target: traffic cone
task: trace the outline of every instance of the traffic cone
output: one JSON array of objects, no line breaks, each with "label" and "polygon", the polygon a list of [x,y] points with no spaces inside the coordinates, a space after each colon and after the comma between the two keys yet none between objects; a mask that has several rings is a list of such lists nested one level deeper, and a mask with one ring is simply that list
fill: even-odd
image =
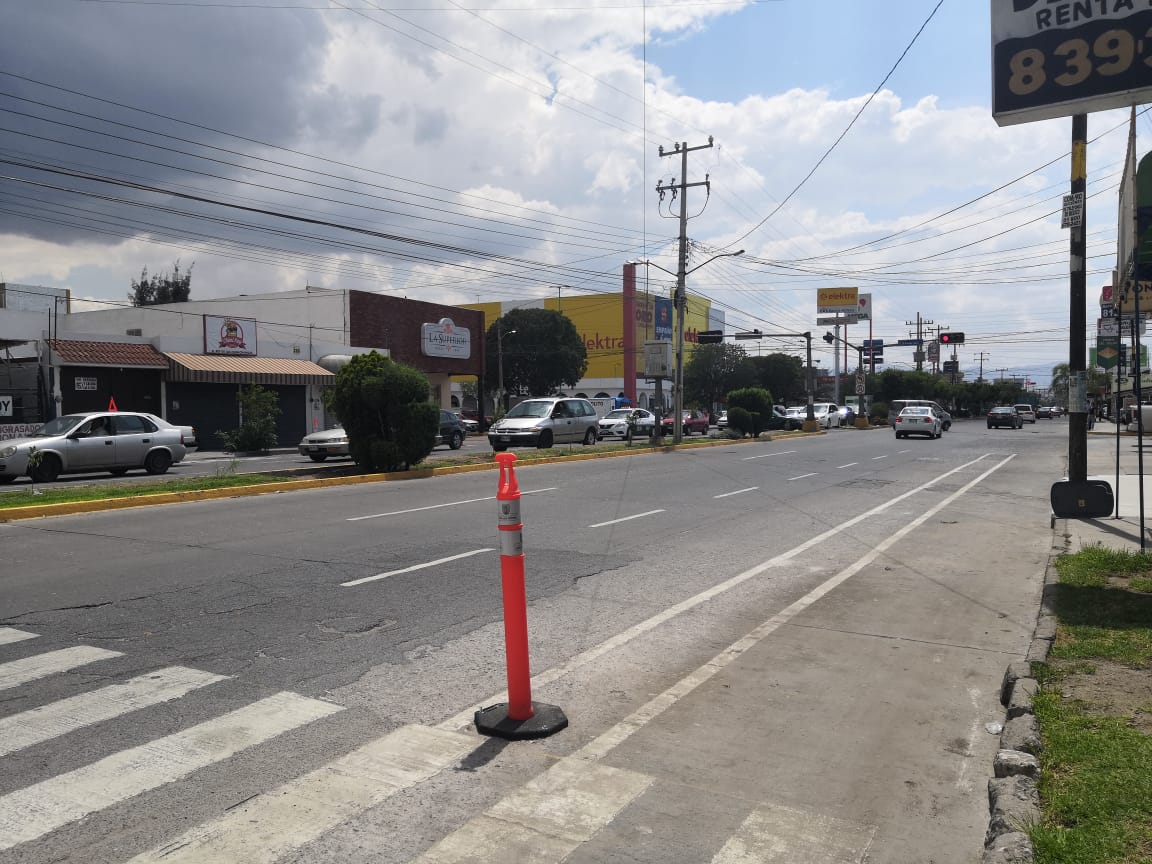
[{"label": "traffic cone", "polygon": [[107,410],[111,412],[117,412],[118,410],[117,406],[113,397],[110,397],[108,408]]}]

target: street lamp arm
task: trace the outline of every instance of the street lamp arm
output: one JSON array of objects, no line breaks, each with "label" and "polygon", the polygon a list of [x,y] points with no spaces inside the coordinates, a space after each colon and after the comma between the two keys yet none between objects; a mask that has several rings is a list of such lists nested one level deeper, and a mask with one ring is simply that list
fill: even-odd
[{"label": "street lamp arm", "polygon": [[[715,255],[698,265],[684,272],[685,276],[703,267],[709,263],[719,258],[726,257],[735,257],[745,254],[744,249],[733,252],[728,252]],[[649,260],[644,260],[639,263],[659,269],[668,274],[674,276],[681,275]]]}]

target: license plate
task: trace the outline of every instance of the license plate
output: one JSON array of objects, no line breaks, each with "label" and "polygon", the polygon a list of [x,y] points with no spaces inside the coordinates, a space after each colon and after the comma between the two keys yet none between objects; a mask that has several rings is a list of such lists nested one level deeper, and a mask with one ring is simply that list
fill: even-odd
[{"label": "license plate", "polygon": [[510,442],[510,436],[506,435],[502,435],[498,437],[501,442]]},{"label": "license plate", "polygon": [[308,450],[312,452],[316,452],[320,450],[320,446],[316,445],[309,445]]}]

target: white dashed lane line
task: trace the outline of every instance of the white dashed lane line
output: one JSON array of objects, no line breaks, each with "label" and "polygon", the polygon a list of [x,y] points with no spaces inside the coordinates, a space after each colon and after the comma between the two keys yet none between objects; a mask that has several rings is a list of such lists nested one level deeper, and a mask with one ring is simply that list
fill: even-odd
[{"label": "white dashed lane line", "polygon": [[738,490],[713,496],[716,499],[725,498],[757,490],[760,487],[749,487],[747,488]]},{"label": "white dashed lane line", "polygon": [[795,450],[789,451],[778,451],[770,453],[758,455],[758,456],[745,457],[740,461],[750,461],[775,456],[793,454],[799,451]]},{"label": "white dashed lane line", "polygon": [[786,482],[802,479],[814,476],[817,476],[819,472],[812,472],[789,478],[788,477]]},{"label": "white dashed lane line", "polygon": [[859,464],[858,462],[854,462],[852,463],[848,463],[844,465],[838,466],[837,465],[837,469],[841,469],[855,466]]},{"label": "white dashed lane line", "polygon": [[620,523],[661,513],[666,512],[664,509],[659,509],[648,511],[641,513],[587,526],[590,528],[596,528],[603,527]]},{"label": "white dashed lane line", "polygon": [[484,553],[496,551],[492,548],[482,548],[431,561],[346,582],[340,583],[340,587],[352,587],[369,582],[381,580],[391,576],[403,574],[428,568]]}]

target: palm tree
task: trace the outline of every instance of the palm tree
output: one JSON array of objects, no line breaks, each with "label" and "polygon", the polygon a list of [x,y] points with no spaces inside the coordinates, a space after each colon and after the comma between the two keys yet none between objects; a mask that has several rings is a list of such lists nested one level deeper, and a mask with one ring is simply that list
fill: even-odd
[{"label": "palm tree", "polygon": [[1050,390],[1054,403],[1064,408],[1068,408],[1068,393],[1071,376],[1071,371],[1068,363],[1060,363],[1053,367]]}]

